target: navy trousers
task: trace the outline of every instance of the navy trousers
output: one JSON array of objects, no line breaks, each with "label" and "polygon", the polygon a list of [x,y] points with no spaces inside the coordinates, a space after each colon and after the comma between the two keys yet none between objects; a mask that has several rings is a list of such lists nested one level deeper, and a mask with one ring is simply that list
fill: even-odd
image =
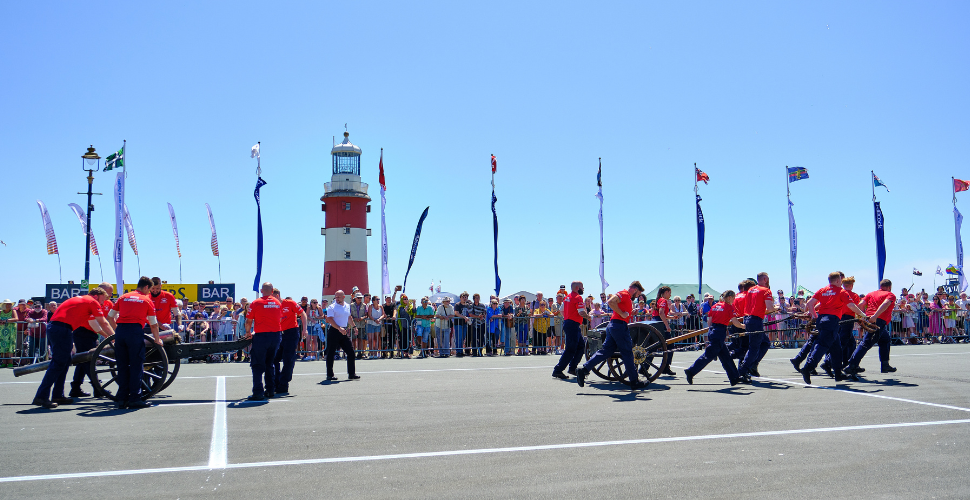
[{"label": "navy trousers", "polygon": [[[843,361],[846,362],[850,359],[855,349],[856,345],[853,333],[853,327],[854,323],[848,320],[853,320],[855,316],[849,315],[843,315],[840,320],[838,334],[840,340],[842,357]],[[825,356],[825,361],[831,364],[831,352]]]},{"label": "navy trousers", "polygon": [[876,319],[876,323],[880,328],[875,332],[867,332],[862,342],[859,343],[846,365],[857,369],[863,358],[871,347],[878,342],[879,348],[879,356],[881,363],[885,364],[889,362],[890,352],[890,335],[887,330],[887,323],[881,319]]},{"label": "navy trousers", "polygon": [[819,315],[816,324],[818,331],[817,342],[810,353],[802,370],[809,371],[814,370],[822,360],[826,353],[831,353],[831,369],[839,373],[843,366],[841,343],[838,333],[839,320],[839,316],[833,315]]},{"label": "navy trousers", "polygon": [[342,334],[332,326],[328,326],[327,333],[326,363],[327,377],[334,377],[333,364],[334,366],[334,356],[338,348],[342,349],[345,353],[347,358],[348,373],[349,377],[355,375],[355,354],[352,342],[347,336]]},{"label": "navy trousers", "polygon": [[[82,353],[91,349],[97,346],[99,337],[96,333],[86,328],[81,327],[74,331],[73,337],[73,341],[76,353]],[[80,390],[86,375],[90,380],[90,374],[89,365],[85,363],[86,364],[76,365],[71,386],[73,390]],[[92,379],[92,386],[96,383]]]},{"label": "navy trousers", "polygon": [[[250,363],[253,379],[253,395],[259,397],[269,394],[275,394],[276,369],[275,364],[276,354],[281,342],[281,332],[260,332],[254,333],[250,351]],[[264,379],[265,381],[265,393],[264,390]]]},{"label": "navy trousers", "polygon": [[741,376],[748,374],[751,369],[755,368],[767,352],[770,345],[770,341],[763,331],[763,318],[749,315],[744,317],[745,330],[750,333],[747,334],[749,341],[748,349],[742,361],[739,365],[738,370]]},{"label": "navy trousers", "polygon": [[299,328],[293,328],[283,331],[280,344],[275,356],[274,365],[274,370],[276,374],[275,383],[275,388],[276,392],[288,392],[288,384],[291,381],[297,355],[297,350],[301,337]]},{"label": "navy trousers", "polygon": [[40,385],[34,397],[46,400],[64,397],[64,387],[67,374],[71,365],[71,352],[73,345],[73,335],[71,325],[57,321],[49,323],[47,330],[48,343],[51,350],[51,361]]},{"label": "navy trousers", "polygon": [[117,364],[117,373],[118,392],[116,396],[116,401],[123,402],[135,402],[141,400],[142,379],[146,350],[142,325],[133,323],[119,323],[115,331],[115,356]]},{"label": "navy trousers", "polygon": [[727,334],[727,330],[726,325],[716,324],[712,324],[708,336],[708,344],[705,350],[689,368],[684,372],[693,376],[702,371],[705,367],[716,359],[720,361],[722,366],[725,370],[732,384],[736,384],[739,378],[739,373],[732,358],[725,342]]},{"label": "navy trousers", "polygon": [[817,343],[818,336],[815,334],[810,337],[805,343],[802,347],[797,355],[793,359],[800,363],[806,359],[814,347]]},{"label": "navy trousers", "polygon": [[[733,359],[743,360],[747,352],[749,343],[748,335],[734,337],[728,345],[729,350]],[[732,325],[729,328],[729,333],[734,334],[743,333],[743,330]]]},{"label": "navy trousers", "polygon": [[[563,332],[565,336],[565,348],[558,363],[554,368],[554,372],[561,372],[568,367],[570,369],[575,370],[585,351],[585,340],[581,332],[580,323],[572,320],[565,320],[563,323]],[[631,344],[631,353],[632,351],[632,342]]]},{"label": "navy trousers", "polygon": [[[651,318],[655,321],[660,322],[653,325],[653,326],[661,331],[665,339],[669,339],[673,337],[673,335],[667,328],[662,321],[661,316],[654,316]],[[672,358],[673,352],[671,351],[667,353],[667,358],[669,361],[668,366],[669,370],[669,364],[672,364]]]},{"label": "navy trousers", "polygon": [[637,368],[635,364],[632,349],[632,342],[627,323],[621,320],[612,320],[606,330],[606,335],[602,346],[586,363],[583,368],[587,370],[605,361],[616,352],[619,351],[631,383],[636,383],[638,379]]}]

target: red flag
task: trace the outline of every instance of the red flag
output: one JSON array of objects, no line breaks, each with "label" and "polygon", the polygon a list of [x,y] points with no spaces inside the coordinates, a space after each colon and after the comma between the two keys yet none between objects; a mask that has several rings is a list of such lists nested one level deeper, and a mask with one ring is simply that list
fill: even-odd
[{"label": "red flag", "polygon": [[495,155],[491,155],[491,164],[492,174],[496,173],[497,167],[497,163]]},{"label": "red flag", "polygon": [[709,178],[708,174],[707,174],[702,171],[701,171],[695,167],[696,181],[702,181],[706,184],[708,184]]},{"label": "red flag", "polygon": [[953,185],[954,193],[964,191],[970,190],[970,181],[968,181],[957,179],[953,179]]},{"label": "red flag", "polygon": [[381,148],[381,153],[379,165],[379,183],[386,192],[385,179],[383,165],[383,151]]}]

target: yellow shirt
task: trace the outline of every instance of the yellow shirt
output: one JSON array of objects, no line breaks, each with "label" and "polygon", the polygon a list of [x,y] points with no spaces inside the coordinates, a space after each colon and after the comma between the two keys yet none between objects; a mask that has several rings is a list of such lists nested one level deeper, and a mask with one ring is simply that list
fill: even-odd
[{"label": "yellow shirt", "polygon": [[[537,332],[542,333],[546,333],[549,327],[550,323],[550,319],[554,316],[554,312],[546,308],[544,311],[536,310],[533,315],[536,319],[534,321],[534,327]],[[544,314],[548,316],[549,317],[544,317]]]}]

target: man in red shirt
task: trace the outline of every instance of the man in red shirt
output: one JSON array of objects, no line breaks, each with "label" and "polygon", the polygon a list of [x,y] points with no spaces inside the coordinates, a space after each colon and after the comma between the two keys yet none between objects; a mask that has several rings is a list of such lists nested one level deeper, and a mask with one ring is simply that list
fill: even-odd
[{"label": "man in red shirt", "polygon": [[[250,311],[246,318],[245,328],[248,333],[246,338],[252,338],[252,344],[250,349],[251,367],[253,378],[253,393],[248,399],[252,401],[264,401],[268,398],[275,397],[275,383],[276,379],[275,358],[281,342],[282,330],[281,326],[282,314],[282,304],[273,296],[274,286],[268,282],[264,282],[260,289],[261,297],[250,304]],[[265,392],[263,381],[265,377]]]},{"label": "man in red shirt", "polygon": [[745,331],[743,326],[744,312],[744,306],[747,290],[756,285],[753,280],[747,279],[742,281],[738,285],[738,290],[733,305],[735,317],[742,323],[742,328],[732,324],[729,327],[729,333],[735,336],[728,345],[729,350],[733,359],[743,360],[748,350],[749,344],[749,340],[747,335],[736,335]]},{"label": "man in red shirt", "polygon": [[728,376],[731,385],[733,386],[739,383],[739,377],[737,368],[729,354],[725,342],[728,325],[743,326],[736,316],[733,304],[737,295],[731,289],[721,295],[720,301],[712,306],[709,314],[710,326],[708,337],[708,344],[705,350],[690,367],[684,371],[688,384],[693,384],[693,377],[699,373],[710,363],[716,359],[720,361]]},{"label": "man in red shirt", "polygon": [[[844,307],[841,313],[838,335],[841,347],[842,359],[846,364],[856,348],[856,343],[853,334],[853,329],[855,316],[851,312],[848,307]],[[853,291],[855,278],[851,276],[847,278],[840,272],[843,277],[843,287],[849,295],[852,303],[856,304],[860,304],[860,296]],[[831,377],[831,351],[825,358],[820,366]]]},{"label": "man in red shirt", "polygon": [[565,300],[562,309],[563,319],[563,334],[565,338],[565,347],[560,359],[552,372],[552,376],[566,381],[568,377],[562,371],[568,367],[568,373],[575,375],[578,364],[585,351],[585,342],[581,330],[583,319],[588,319],[589,315],[585,307],[582,295],[584,290],[582,282],[576,281],[571,283],[571,292]]},{"label": "man in red shirt", "polygon": [[159,277],[152,277],[151,299],[155,308],[157,319],[161,330],[175,329],[177,323],[173,323],[173,314],[176,320],[180,315],[175,296],[171,293],[162,289],[162,283]]},{"label": "man in red shirt", "polygon": [[632,301],[645,291],[639,281],[633,281],[627,290],[621,290],[610,298],[608,304],[613,312],[602,347],[577,371],[577,382],[580,387],[584,387],[586,378],[591,370],[590,366],[595,366],[603,362],[617,351],[619,351],[626,368],[626,372],[629,376],[631,389],[636,389],[646,387],[646,383],[639,381],[637,367],[634,362],[632,340],[628,328],[628,323],[632,316],[633,306]]},{"label": "man in red shirt", "polygon": [[829,285],[818,290],[808,302],[806,308],[812,316],[817,316],[816,326],[818,333],[817,343],[812,349],[801,372],[806,383],[811,384],[810,374],[818,365],[827,352],[832,352],[832,368],[835,381],[845,380],[842,370],[841,346],[837,333],[842,310],[845,306],[854,313],[860,315],[864,314],[856,304],[851,302],[851,298],[842,286],[842,276],[838,271],[829,274]]},{"label": "man in red shirt", "polygon": [[115,399],[120,409],[134,409],[152,406],[143,400],[141,389],[146,351],[144,336],[144,324],[149,325],[156,344],[161,345],[154,306],[149,295],[152,282],[149,277],[140,277],[135,290],[120,296],[108,315],[110,321],[118,325],[115,329],[115,354],[118,373],[117,377],[118,389]]},{"label": "man in red shirt", "polygon": [[[73,341],[76,354],[88,351],[96,347],[100,339],[99,334],[87,327],[90,325],[84,325],[73,331]],[[88,364],[80,364],[76,366],[71,384],[71,390],[68,396],[74,398],[87,397],[92,394],[83,391],[81,387],[86,376],[93,385],[95,381],[90,379],[90,370]],[[113,306],[113,304],[108,298],[113,295],[113,286],[109,283],[103,282],[99,286],[106,294],[101,306],[102,313],[106,316]],[[90,319],[94,319],[93,315]]]},{"label": "man in red shirt", "polygon": [[69,298],[59,306],[51,318],[47,332],[48,343],[51,351],[51,360],[43,379],[31,404],[49,409],[56,408],[58,404],[72,404],[74,400],[64,396],[64,385],[71,362],[71,353],[73,346],[73,331],[85,325],[98,332],[104,331],[108,336],[114,333],[109,323],[105,320],[101,307],[106,297],[105,291],[97,287],[86,295]]},{"label": "man in red shirt", "polygon": [[859,343],[848,362],[845,372],[849,374],[849,379],[857,379],[855,374],[860,372],[859,364],[870,348],[878,341],[879,347],[879,355],[882,373],[896,372],[896,368],[889,365],[890,343],[890,336],[887,330],[887,326],[890,322],[893,308],[896,301],[895,295],[891,292],[892,284],[890,280],[885,279],[880,282],[880,290],[872,292],[866,295],[864,301],[866,309],[866,314],[870,321],[874,321],[880,328],[875,332],[867,332],[862,342]]},{"label": "man in red shirt", "polygon": [[[274,297],[281,302],[281,327],[282,331],[281,340],[274,362],[274,369],[276,373],[275,392],[277,396],[289,394],[288,385],[291,380],[297,354],[297,349],[301,340],[307,338],[307,317],[303,308],[290,297],[280,301],[281,295],[279,289],[274,289]],[[301,321],[298,325],[298,316]],[[300,325],[302,325],[302,335]]]},{"label": "man in red shirt", "polygon": [[748,339],[748,349],[738,369],[741,383],[751,383],[750,374],[757,373],[757,365],[770,349],[770,340],[764,332],[764,327],[763,323],[765,315],[775,312],[774,300],[769,282],[769,278],[767,272],[762,272],[757,275],[758,284],[748,288],[743,299],[744,324]]}]

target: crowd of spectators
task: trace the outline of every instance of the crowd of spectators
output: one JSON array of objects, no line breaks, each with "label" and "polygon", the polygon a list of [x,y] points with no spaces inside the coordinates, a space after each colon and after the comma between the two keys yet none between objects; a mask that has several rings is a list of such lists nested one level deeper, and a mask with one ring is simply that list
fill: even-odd
[{"label": "crowd of spectators", "polygon": [[[563,287],[550,298],[537,291],[533,301],[524,296],[499,297],[491,295],[486,301],[478,294],[461,293],[454,304],[447,295],[432,302],[430,297],[410,298],[405,294],[380,297],[358,292],[356,288],[348,297],[351,308],[351,333],[357,359],[466,356],[541,355],[559,352],[563,347],[561,310],[566,293]],[[891,332],[895,342],[913,344],[967,341],[970,324],[967,320],[970,303],[966,294],[948,295],[940,287],[935,295],[902,289],[892,314]],[[32,363],[47,357],[46,327],[58,303],[19,299],[16,304],[9,299],[0,303],[0,368]],[[177,301],[178,312],[168,327],[179,332],[183,342],[231,341],[243,337],[249,300],[243,297],[237,302],[231,297],[221,302]],[[802,290],[792,297],[777,289],[775,300],[777,312],[765,318],[770,339],[778,345],[796,345],[805,339],[797,334],[803,323],[792,315],[803,311],[809,299]],[[716,301],[709,293],[699,300],[692,293],[683,298],[672,297],[668,319],[673,334],[707,327],[709,310]],[[325,318],[329,302],[303,296],[298,302],[306,313],[308,336],[300,344],[300,357],[304,360],[322,359],[325,346]],[[585,330],[605,326],[611,314],[606,294],[600,294],[598,301],[592,294],[584,299],[590,318],[583,323]],[[644,321],[658,315],[654,299],[642,296],[634,303],[634,321]],[[212,357],[203,361],[248,361],[244,350]]]}]

